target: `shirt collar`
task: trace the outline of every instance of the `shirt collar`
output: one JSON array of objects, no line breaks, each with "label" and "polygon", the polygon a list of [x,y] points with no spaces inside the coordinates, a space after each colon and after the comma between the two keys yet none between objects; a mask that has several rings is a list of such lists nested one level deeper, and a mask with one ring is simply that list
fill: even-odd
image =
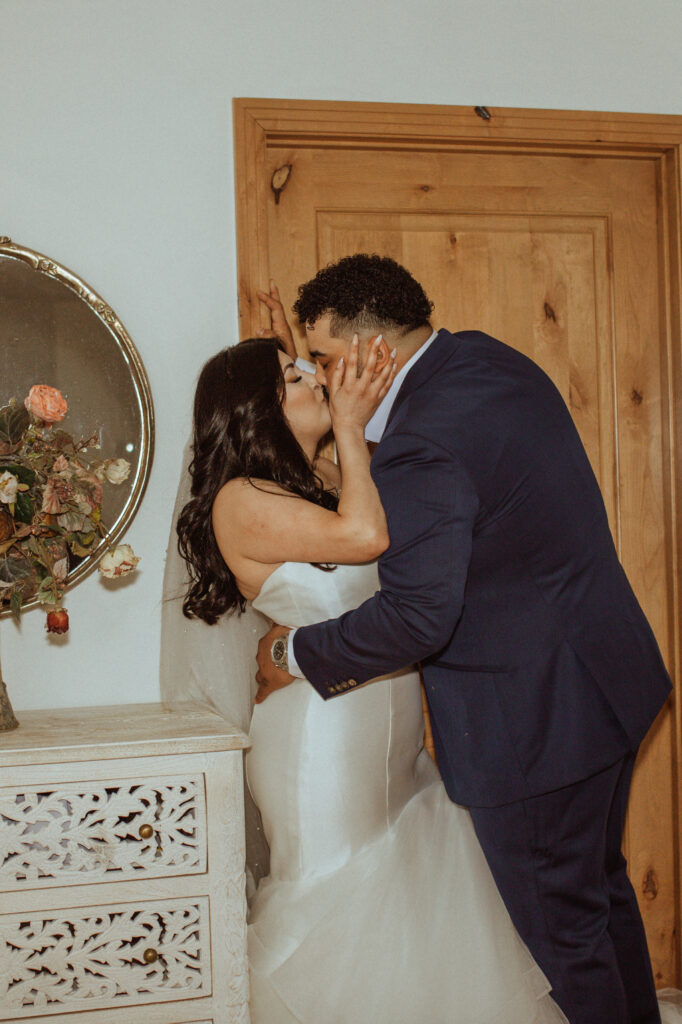
[{"label": "shirt collar", "polygon": [[396,376],[389,390],[365,427],[365,439],[369,442],[378,443],[381,439],[385,430],[393,405],[404,380],[408,373],[437,337],[438,333],[435,329],[430,336],[405,364]]}]

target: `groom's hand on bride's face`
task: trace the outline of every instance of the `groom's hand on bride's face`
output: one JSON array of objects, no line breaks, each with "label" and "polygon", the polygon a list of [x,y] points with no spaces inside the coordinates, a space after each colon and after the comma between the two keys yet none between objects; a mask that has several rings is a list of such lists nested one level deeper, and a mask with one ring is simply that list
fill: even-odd
[{"label": "groom's hand on bride's face", "polygon": [[271,693],[290,684],[296,678],[281,668],[277,667],[273,661],[273,646],[276,639],[283,638],[285,645],[291,628],[277,625],[273,625],[269,632],[263,636],[259,642],[257,656],[258,670],[256,674],[256,679],[258,686],[255,702],[260,704]]}]

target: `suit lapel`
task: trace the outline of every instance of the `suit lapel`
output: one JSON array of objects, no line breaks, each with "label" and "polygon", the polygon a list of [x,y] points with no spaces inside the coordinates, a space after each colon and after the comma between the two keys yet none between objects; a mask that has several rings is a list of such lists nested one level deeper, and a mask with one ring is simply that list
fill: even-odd
[{"label": "suit lapel", "polygon": [[436,337],[422,357],[418,359],[406,376],[391,409],[383,436],[388,432],[392,421],[400,407],[407,398],[431,379],[451,356],[461,342],[460,338],[441,328]]}]

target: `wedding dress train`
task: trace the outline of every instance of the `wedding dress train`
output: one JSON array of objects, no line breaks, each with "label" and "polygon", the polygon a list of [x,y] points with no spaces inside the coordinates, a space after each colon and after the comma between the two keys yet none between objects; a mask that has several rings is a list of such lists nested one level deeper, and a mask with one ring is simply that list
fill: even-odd
[{"label": "wedding dress train", "polygon": [[[251,908],[249,930],[252,1024],[566,1024],[566,1018],[551,999],[547,981],[515,931],[478,844],[468,812],[449,801],[432,761],[422,747],[423,721],[418,674],[408,670],[326,702],[303,679],[274,694],[254,709],[251,727],[252,746],[246,761],[248,784],[260,810],[270,847],[270,875],[260,883]],[[302,563],[284,563],[267,579],[253,606],[279,623],[297,626],[339,616],[372,595],[378,586],[376,566],[339,566],[330,573]]]}]

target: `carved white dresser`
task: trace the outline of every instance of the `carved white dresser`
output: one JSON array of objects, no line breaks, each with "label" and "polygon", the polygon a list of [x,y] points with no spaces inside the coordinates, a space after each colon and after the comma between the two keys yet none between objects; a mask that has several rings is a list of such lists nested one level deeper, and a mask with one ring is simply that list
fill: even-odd
[{"label": "carved white dresser", "polygon": [[249,1024],[246,950],[242,757],[248,738],[218,715],[197,704],[179,703],[22,712],[18,731],[0,734],[0,1021],[87,1024]]}]

